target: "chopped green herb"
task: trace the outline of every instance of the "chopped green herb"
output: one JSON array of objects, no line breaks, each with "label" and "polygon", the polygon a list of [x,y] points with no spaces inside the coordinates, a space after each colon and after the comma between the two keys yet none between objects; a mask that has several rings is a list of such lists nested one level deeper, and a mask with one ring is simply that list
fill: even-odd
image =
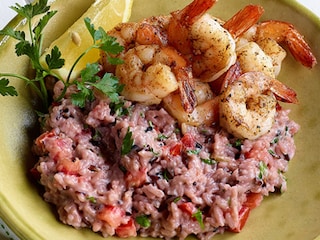
[{"label": "chopped green herb", "polygon": [[259,164],[259,170],[258,179],[263,180],[263,179],[267,174],[268,169],[266,164],[262,161],[260,161]]},{"label": "chopped green herb", "polygon": [[156,140],[163,141],[169,138],[169,137],[163,134],[159,134],[157,138],[158,139]]},{"label": "chopped green herb", "polygon": [[205,134],[209,132],[207,129],[201,129],[200,133],[201,132],[203,134]]},{"label": "chopped green herb", "polygon": [[93,131],[92,140],[97,142],[98,141],[102,140],[101,139],[101,134],[99,130],[98,129],[94,129]]},{"label": "chopped green herb", "polygon": [[179,134],[181,132],[179,128],[175,128],[174,131],[174,133]]},{"label": "chopped green herb", "polygon": [[214,159],[208,158],[207,159],[201,158],[201,161],[207,164],[212,165],[216,164],[216,161]]},{"label": "chopped green herb", "polygon": [[179,202],[181,199],[181,197],[177,197],[172,201],[175,203]]},{"label": "chopped green herb", "polygon": [[186,153],[190,155],[194,154],[196,155],[199,154],[200,150],[200,149],[193,149],[185,151],[188,152]]},{"label": "chopped green herb", "polygon": [[151,226],[151,222],[147,215],[139,215],[141,216],[137,216],[135,219],[137,223],[141,226],[145,228],[147,228]]},{"label": "chopped green herb", "polygon": [[172,179],[172,175],[170,173],[166,168],[162,173],[164,179],[168,181],[171,179]]},{"label": "chopped green herb", "polygon": [[95,197],[91,196],[87,197],[87,198],[91,203],[95,204],[97,201]]},{"label": "chopped green herb", "polygon": [[153,153],[154,156],[158,156],[160,153],[159,152],[155,152],[153,148],[149,145],[147,145],[146,147],[146,151],[147,150]]},{"label": "chopped green herb", "polygon": [[110,110],[111,108],[111,113],[116,115],[117,116],[122,116],[127,115],[125,116],[129,115],[130,108],[129,110],[129,108],[125,108],[124,106],[125,102],[120,100],[120,98],[118,102],[112,102],[109,104]]},{"label": "chopped green herb", "polygon": [[139,114],[141,118],[145,118],[145,113],[144,112],[140,112],[140,114]]},{"label": "chopped green herb", "polygon": [[275,156],[276,156],[276,153],[271,149],[268,150],[268,151],[270,155]]},{"label": "chopped green herb", "polygon": [[148,126],[145,131],[145,132],[152,131],[154,127],[153,123],[151,122],[153,121],[148,121]]},{"label": "chopped green herb", "polygon": [[274,144],[278,143],[279,139],[280,138],[276,137],[271,141],[271,144]]},{"label": "chopped green herb", "polygon": [[286,136],[289,130],[289,127],[287,126],[285,126],[285,134]]},{"label": "chopped green herb", "polygon": [[200,209],[198,209],[197,212],[193,213],[192,216],[193,217],[197,220],[202,230],[203,229],[205,228],[203,221],[203,217],[202,213]]},{"label": "chopped green herb", "polygon": [[129,153],[131,151],[134,141],[132,138],[132,131],[131,133],[130,128],[129,126],[126,134],[123,140],[123,142],[121,148],[121,155],[125,155]]},{"label": "chopped green herb", "polygon": [[151,152],[155,155],[153,156],[159,156],[161,154],[159,152],[155,152],[153,148],[151,148]]},{"label": "chopped green herb", "polygon": [[238,139],[234,142],[233,147],[234,147],[240,150],[241,150],[242,142],[242,140],[240,139]]}]

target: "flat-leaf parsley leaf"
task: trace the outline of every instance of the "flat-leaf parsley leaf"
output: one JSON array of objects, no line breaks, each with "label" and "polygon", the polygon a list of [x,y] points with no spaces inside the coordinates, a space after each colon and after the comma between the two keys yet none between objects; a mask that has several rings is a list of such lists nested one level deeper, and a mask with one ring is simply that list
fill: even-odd
[{"label": "flat-leaf parsley leaf", "polygon": [[125,155],[129,153],[131,151],[134,141],[132,137],[132,133],[130,129],[130,128],[129,126],[126,134],[123,140],[123,142],[121,148],[121,155]]}]

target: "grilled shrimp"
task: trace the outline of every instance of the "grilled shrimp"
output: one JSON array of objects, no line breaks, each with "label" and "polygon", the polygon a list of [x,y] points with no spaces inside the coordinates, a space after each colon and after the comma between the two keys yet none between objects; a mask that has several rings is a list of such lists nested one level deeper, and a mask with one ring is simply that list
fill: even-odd
[{"label": "grilled shrimp", "polygon": [[175,90],[179,90],[180,97],[183,108],[187,112],[191,112],[196,104],[196,100],[193,89],[192,75],[186,61],[175,49],[168,45],[166,28],[169,22],[170,16],[158,16],[145,19],[138,23],[122,23],[107,33],[111,36],[115,37],[120,44],[124,47],[124,51],[117,56],[124,61],[124,64],[116,66],[110,65],[107,60],[107,56],[101,51],[100,63],[106,71],[115,72],[116,75],[125,86],[122,94],[129,100],[141,102],[147,104],[159,104],[163,98]]},{"label": "grilled shrimp", "polygon": [[267,133],[271,128],[274,122],[276,111],[277,99],[287,102],[293,103],[297,103],[296,93],[290,88],[279,81],[261,72],[248,72],[243,74],[237,79],[225,87],[221,95],[221,100],[219,105],[220,125],[236,137],[251,139],[255,139]]},{"label": "grilled shrimp", "polygon": [[179,90],[180,96],[181,96],[180,101],[186,112],[191,112],[194,108],[196,99],[194,95],[192,77],[186,62],[174,48],[161,46],[153,44],[154,45],[140,45],[130,49],[123,56],[124,63],[117,66],[115,74],[119,79],[120,83],[124,84],[124,88],[122,94],[126,99],[141,102],[147,104],[159,104],[161,100],[172,92]]},{"label": "grilled shrimp", "polygon": [[316,65],[317,61],[310,48],[308,44],[304,39],[304,38],[292,24],[286,22],[270,20],[271,21],[266,21],[258,24],[257,28],[257,32],[255,38],[260,41],[264,39],[272,39],[279,43],[284,43],[288,47],[290,52],[296,60],[306,67],[312,68]]},{"label": "grilled shrimp", "polygon": [[[124,54],[130,49],[140,45],[149,45],[153,44],[161,46],[167,46],[167,34],[166,29],[169,22],[169,16],[156,16],[144,19],[140,22],[131,22],[121,23],[116,26],[108,32],[108,35],[114,37],[120,45],[124,47],[124,51],[114,57],[123,58]],[[107,56],[104,51],[100,51],[100,63],[106,71],[113,72],[115,66],[110,64],[107,59]]]},{"label": "grilled shrimp", "polygon": [[293,25],[286,22],[272,20],[259,23],[257,23],[264,11],[261,6],[249,5],[237,13],[223,25],[237,40],[237,53],[240,64],[244,72],[253,71],[261,71],[274,78],[278,75],[280,70],[282,61],[286,56],[286,51],[278,44],[285,44],[289,49],[294,58],[306,67],[312,68],[317,62],[315,56],[313,55],[309,46],[300,33],[295,29]]},{"label": "grilled shrimp", "polygon": [[230,33],[220,25],[223,23],[205,12],[213,6],[216,0],[195,0],[183,9],[172,13],[172,17],[169,22],[168,29],[168,40],[170,44],[192,60],[192,68],[194,76],[202,81],[207,82],[213,81],[227,71],[229,67],[235,63],[236,59],[236,46],[235,41]]}]

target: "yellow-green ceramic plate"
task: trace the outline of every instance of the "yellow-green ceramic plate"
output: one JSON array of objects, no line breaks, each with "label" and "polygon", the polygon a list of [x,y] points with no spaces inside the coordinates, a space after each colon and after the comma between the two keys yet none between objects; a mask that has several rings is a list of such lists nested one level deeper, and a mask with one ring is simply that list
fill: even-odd
[{"label": "yellow-green ceramic plate", "polygon": [[[320,131],[320,65],[312,70],[306,69],[288,57],[284,63],[282,72],[279,78],[297,91],[300,102],[297,106],[288,105],[292,110],[291,117],[301,125],[301,130],[295,137],[297,148],[296,155],[289,165],[289,171],[286,175],[288,179],[288,191],[281,195],[273,194],[264,200],[261,206],[253,211],[242,233],[236,234],[227,233],[214,239],[235,239],[280,240],[299,239],[312,240],[320,235],[320,153],[319,149]],[[20,93],[20,97],[0,97],[0,198],[0,216],[21,239],[36,240],[53,240],[62,239],[89,240],[103,239],[100,235],[87,230],[77,230],[59,222],[53,208],[48,204],[44,202],[35,183],[29,178],[28,171],[35,161],[30,152],[32,141],[36,135],[37,123],[32,108],[34,103],[33,98],[23,84],[15,82]],[[215,15],[223,19],[227,19],[246,4],[260,4],[266,9],[262,19],[277,19],[291,22],[303,33],[310,44],[316,56],[320,61],[320,22],[316,17],[292,0],[220,0],[211,11]],[[132,20],[136,20],[156,14],[166,14],[185,5],[191,0],[163,0],[159,1],[143,0],[135,0],[132,12]],[[71,16],[75,19],[80,16],[82,11],[91,3],[87,0],[56,0],[64,3],[62,8],[60,5],[61,13],[49,30],[48,43],[58,36],[70,23],[64,23]],[[17,72],[25,74],[29,73],[28,62],[23,58],[17,59],[13,53],[13,45],[12,41],[1,43],[0,52],[0,72]],[[10,25],[16,25],[19,19],[15,19]],[[79,4],[83,7],[75,10],[75,6]]]}]

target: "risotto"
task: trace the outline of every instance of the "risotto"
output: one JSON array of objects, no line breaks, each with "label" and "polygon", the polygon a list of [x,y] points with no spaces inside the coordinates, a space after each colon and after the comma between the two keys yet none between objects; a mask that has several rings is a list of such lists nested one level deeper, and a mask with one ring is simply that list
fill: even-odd
[{"label": "risotto", "polygon": [[[109,108],[110,101],[105,98],[98,98],[83,109],[74,106],[69,98],[65,98],[59,105],[52,108],[45,124],[45,131],[35,142],[35,152],[41,157],[35,167],[40,175],[40,183],[45,186],[44,200],[56,205],[62,222],[78,228],[87,227],[96,232],[101,232],[105,237],[114,235],[125,237],[136,235],[169,238],[177,236],[181,239],[195,233],[199,238],[204,239],[226,230],[236,232],[240,231],[250,210],[261,202],[263,197],[277,190],[286,191],[286,180],[283,174],[287,171],[289,160],[293,157],[295,150],[293,136],[299,129],[298,125],[288,118],[288,110],[278,109],[275,122],[269,133],[255,140],[240,140],[233,137],[220,127],[192,127],[183,135],[176,120],[169,115],[161,106],[147,106],[126,101],[127,115],[119,116]],[[123,154],[123,145],[129,132],[133,143],[128,154]]]}]

